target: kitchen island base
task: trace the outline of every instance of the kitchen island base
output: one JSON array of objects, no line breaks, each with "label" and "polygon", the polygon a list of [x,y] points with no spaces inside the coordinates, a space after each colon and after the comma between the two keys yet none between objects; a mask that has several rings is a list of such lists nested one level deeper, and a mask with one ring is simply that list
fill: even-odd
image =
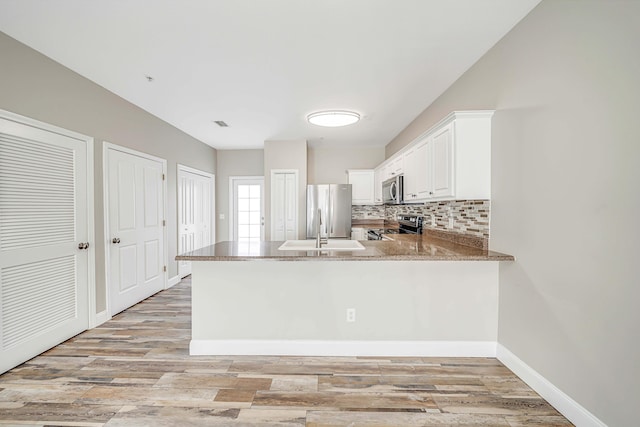
[{"label": "kitchen island base", "polygon": [[[492,357],[496,351],[498,311],[498,263],[471,261],[263,261],[249,262],[235,261],[193,262],[192,267],[192,340],[189,351],[193,355],[284,355],[335,356],[462,356]],[[347,321],[347,309],[355,309],[355,321]]]}]

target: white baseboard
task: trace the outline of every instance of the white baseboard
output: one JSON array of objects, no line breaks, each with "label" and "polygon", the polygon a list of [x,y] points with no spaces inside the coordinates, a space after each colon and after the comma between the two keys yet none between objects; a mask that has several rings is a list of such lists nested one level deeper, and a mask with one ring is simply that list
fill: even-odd
[{"label": "white baseboard", "polygon": [[575,425],[579,427],[608,427],[604,423],[582,406],[529,366],[506,348],[499,343],[497,346],[497,358],[507,367],[535,391],[546,400],[564,416]]},{"label": "white baseboard", "polygon": [[96,314],[95,317],[95,322],[93,326],[92,324],[92,328],[94,328],[106,322],[111,319],[111,317],[108,312],[108,310],[104,310],[101,312]]},{"label": "white baseboard", "polygon": [[490,341],[336,341],[314,340],[191,340],[190,347],[190,355],[280,355],[303,356],[370,356],[407,357],[411,356],[426,357],[496,357],[496,342]]},{"label": "white baseboard", "polygon": [[181,281],[181,279],[179,275],[177,275],[168,279],[167,290]]}]

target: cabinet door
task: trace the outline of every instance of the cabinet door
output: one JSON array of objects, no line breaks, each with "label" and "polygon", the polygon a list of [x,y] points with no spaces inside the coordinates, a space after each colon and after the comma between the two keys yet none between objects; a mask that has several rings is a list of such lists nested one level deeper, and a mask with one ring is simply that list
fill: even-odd
[{"label": "cabinet door", "polygon": [[382,168],[377,168],[374,172],[374,203],[377,204],[381,204],[382,202]]},{"label": "cabinet door", "polygon": [[366,235],[365,228],[361,228],[357,227],[359,228],[352,228],[351,236],[351,240],[367,240]]},{"label": "cabinet door", "polygon": [[398,155],[391,163],[391,176],[393,177],[399,175],[403,173],[403,157],[402,155]]},{"label": "cabinet door", "polygon": [[348,180],[352,187],[352,204],[358,205],[359,204],[374,204],[374,170],[350,170],[348,173]]},{"label": "cabinet door", "polygon": [[380,168],[381,181],[383,182],[391,178],[391,167],[389,163],[387,163]]},{"label": "cabinet door", "polygon": [[417,199],[417,190],[418,170],[419,166],[417,161],[416,152],[416,146],[407,150],[404,154],[403,164],[404,176],[404,195],[403,193],[404,200],[408,202]]},{"label": "cabinet door", "polygon": [[414,172],[416,183],[415,193],[417,199],[421,200],[433,197],[433,157],[431,147],[429,143],[430,140],[426,140],[416,146],[415,151],[415,163]]},{"label": "cabinet door", "polygon": [[454,142],[453,135],[453,127],[449,125],[440,130],[434,135],[431,143],[432,147],[433,163],[433,197],[442,197],[453,196],[454,192],[454,181],[453,146]]}]

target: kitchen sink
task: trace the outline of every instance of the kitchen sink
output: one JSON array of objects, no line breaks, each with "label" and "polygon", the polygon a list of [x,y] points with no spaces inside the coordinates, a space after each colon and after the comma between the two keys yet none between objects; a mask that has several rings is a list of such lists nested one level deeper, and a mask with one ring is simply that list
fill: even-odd
[{"label": "kitchen sink", "polygon": [[365,250],[364,246],[356,240],[334,240],[329,240],[327,243],[323,244],[321,248],[316,248],[316,240],[289,240],[284,242],[278,249],[283,250],[310,251],[344,251]]}]

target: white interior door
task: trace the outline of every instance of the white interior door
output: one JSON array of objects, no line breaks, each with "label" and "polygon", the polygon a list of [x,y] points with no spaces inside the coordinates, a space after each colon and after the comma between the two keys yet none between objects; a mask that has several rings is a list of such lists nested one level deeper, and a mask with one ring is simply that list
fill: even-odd
[{"label": "white interior door", "polygon": [[232,206],[230,206],[232,213],[232,239],[239,242],[252,243],[259,242],[264,240],[264,179],[260,177],[232,177]]},{"label": "white interior door", "polygon": [[[214,191],[215,185],[214,176],[205,172],[179,165],[178,170],[178,202],[179,244],[178,253],[182,253],[208,246],[214,242],[214,227],[213,223],[214,201]],[[191,262],[181,260],[178,264],[178,271],[181,278],[191,274]]]},{"label": "white interior door", "polygon": [[93,256],[93,248],[88,240],[89,228],[92,224],[88,214],[88,153],[92,139],[26,119],[0,112],[0,374],[88,328],[89,310],[89,263]]},{"label": "white interior door", "polygon": [[108,171],[108,228],[109,260],[109,291],[110,313],[114,315],[165,288],[164,222],[164,193],[163,178],[165,165],[163,160],[135,154],[109,146],[107,150]]},{"label": "white interior door", "polygon": [[298,233],[298,176],[297,171],[272,171],[271,188],[271,210],[272,226],[271,239],[275,241],[284,240],[297,239]]}]

